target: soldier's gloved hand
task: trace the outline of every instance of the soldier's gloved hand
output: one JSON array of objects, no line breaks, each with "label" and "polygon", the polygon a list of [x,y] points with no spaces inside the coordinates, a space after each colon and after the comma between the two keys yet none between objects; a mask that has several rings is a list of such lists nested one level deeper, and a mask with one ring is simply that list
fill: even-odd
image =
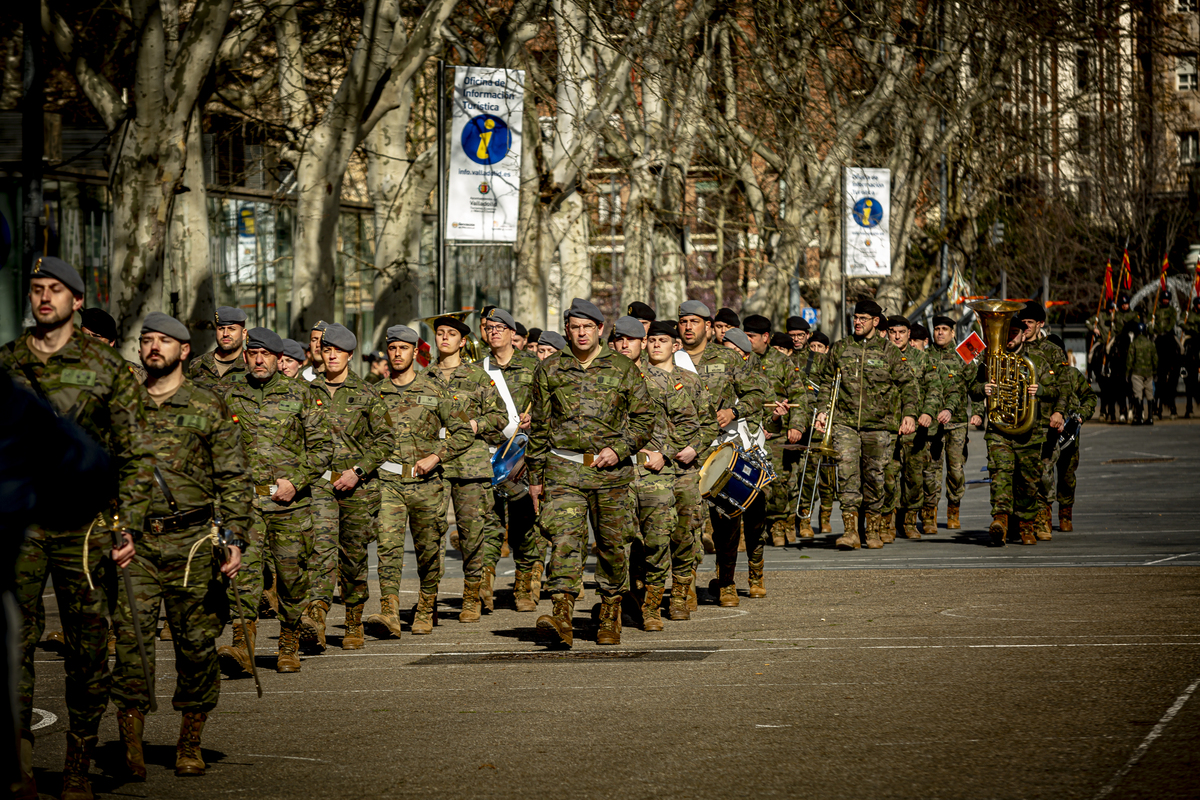
[{"label": "soldier's gloved hand", "polygon": [[916,428],[916,422],[911,416],[905,416],[902,421],[898,432],[902,435],[906,435],[915,432]]},{"label": "soldier's gloved hand", "polygon": [[285,478],[281,478],[276,481],[276,490],[272,498],[275,502],[282,503],[287,503],[294,499],[297,491],[295,485]]},{"label": "soldier's gloved hand", "polygon": [[594,459],[592,466],[598,469],[611,467],[616,465],[619,460],[614,450],[610,447],[606,447],[598,453]]},{"label": "soldier's gloved hand", "polygon": [[433,470],[440,462],[440,455],[432,454],[416,462],[413,468],[414,476],[422,476],[427,474]]},{"label": "soldier's gloved hand", "polygon": [[939,424],[945,425],[950,423],[952,418],[951,412],[947,409],[943,409],[937,416],[937,420]]},{"label": "soldier's gloved hand", "polygon": [[922,427],[929,428],[934,419],[927,414],[921,414],[917,421],[917,424]]},{"label": "soldier's gloved hand", "polygon": [[221,572],[227,577],[231,579],[235,578],[240,569],[242,557],[241,547],[230,545],[228,549],[229,555],[225,563],[221,565]]},{"label": "soldier's gloved hand", "polygon": [[120,568],[125,568],[131,563],[135,555],[135,546],[132,536],[126,531],[121,531],[120,535],[122,543],[120,547],[113,548],[110,553],[113,560]]}]

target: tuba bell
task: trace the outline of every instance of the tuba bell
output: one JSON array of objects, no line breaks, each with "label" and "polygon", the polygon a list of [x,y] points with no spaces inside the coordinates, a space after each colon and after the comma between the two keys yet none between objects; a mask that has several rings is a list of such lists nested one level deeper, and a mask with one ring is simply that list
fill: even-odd
[{"label": "tuba bell", "polygon": [[986,346],[988,381],[998,387],[987,400],[987,415],[989,426],[1003,433],[1014,436],[1022,435],[1032,429],[1037,413],[1037,399],[1028,394],[1028,388],[1037,382],[1036,370],[1032,361],[1024,356],[1008,352],[1006,348],[1010,323],[1014,314],[1024,308],[1022,303],[1000,300],[983,300],[968,304],[978,316],[983,327]]}]

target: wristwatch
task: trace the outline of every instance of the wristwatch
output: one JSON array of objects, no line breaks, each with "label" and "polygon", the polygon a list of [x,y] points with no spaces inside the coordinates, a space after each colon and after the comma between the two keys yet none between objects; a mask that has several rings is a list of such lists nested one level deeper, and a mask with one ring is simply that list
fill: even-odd
[{"label": "wristwatch", "polygon": [[360,466],[356,465],[353,467],[353,471],[360,480],[366,479],[366,474]]}]

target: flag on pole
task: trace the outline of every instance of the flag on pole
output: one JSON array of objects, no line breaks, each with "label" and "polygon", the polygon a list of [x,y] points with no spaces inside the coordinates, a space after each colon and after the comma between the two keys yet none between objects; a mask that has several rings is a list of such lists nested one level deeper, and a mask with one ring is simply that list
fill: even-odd
[{"label": "flag on pole", "polygon": [[1159,288],[1160,294],[1167,291],[1167,282],[1166,275],[1169,265],[1168,254],[1165,253],[1163,258],[1160,276],[1160,284]]},{"label": "flag on pole", "polygon": [[1196,267],[1196,275],[1193,288],[1193,298],[1200,295],[1200,257],[1198,257]]},{"label": "flag on pole", "polygon": [[1126,248],[1123,255],[1120,283],[1124,289],[1131,289],[1132,285],[1130,265],[1128,251]]},{"label": "flag on pole", "polygon": [[1111,260],[1110,258],[1106,264],[1104,280],[1104,302],[1108,303],[1114,300],[1114,287]]}]

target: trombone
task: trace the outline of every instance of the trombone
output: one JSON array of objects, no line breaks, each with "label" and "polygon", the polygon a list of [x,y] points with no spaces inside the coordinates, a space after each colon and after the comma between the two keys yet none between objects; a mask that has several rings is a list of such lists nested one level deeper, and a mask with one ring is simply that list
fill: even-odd
[{"label": "trombone", "polygon": [[[815,422],[818,411],[814,409],[809,430],[810,444],[801,448],[805,451],[800,473],[800,481],[795,516],[802,518],[801,511],[806,508],[811,512],[811,504],[815,495],[820,468],[824,459],[837,459],[839,453],[831,444],[833,423],[837,399],[840,388],[841,375],[840,368],[836,374],[823,436],[819,444],[811,444],[812,432],[815,427]],[[808,505],[804,503],[804,491],[809,459],[812,454],[817,455],[812,489],[809,493]],[[836,471],[834,491],[837,491]],[[834,464],[836,470],[836,460]]]}]

